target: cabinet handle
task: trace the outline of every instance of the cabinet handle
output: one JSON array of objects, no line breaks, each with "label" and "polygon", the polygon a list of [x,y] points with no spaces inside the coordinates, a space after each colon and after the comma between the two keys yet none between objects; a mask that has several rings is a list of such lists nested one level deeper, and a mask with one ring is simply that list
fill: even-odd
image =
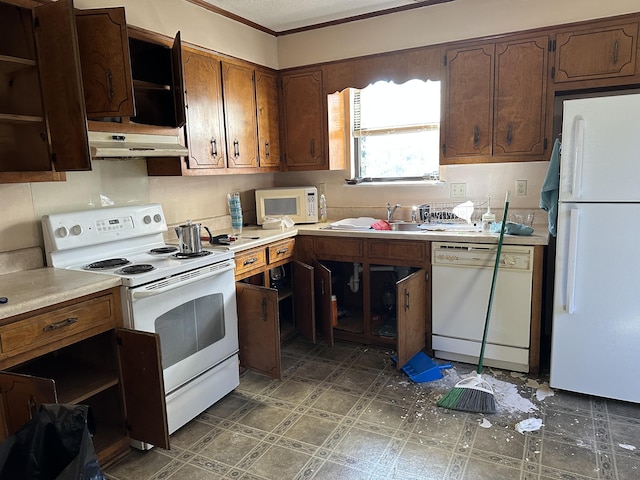
[{"label": "cabinet handle", "polygon": [[473,144],[474,148],[477,148],[479,145],[480,137],[480,133],[479,128],[477,125],[474,127]]},{"label": "cabinet handle", "polygon": [[268,141],[266,141],[265,144],[265,153],[266,157],[269,157],[270,155],[270,145]]},{"label": "cabinet handle", "polygon": [[212,151],[212,155],[215,157],[217,157],[217,143],[215,138],[213,138],[211,139]]},{"label": "cabinet handle", "polygon": [[78,321],[78,317],[70,317],[65,319],[58,322],[53,323],[43,327],[43,331],[47,332],[55,330],[72,325]]},{"label": "cabinet handle", "polygon": [[234,154],[235,158],[238,158],[240,156],[239,147],[239,142],[236,138],[236,140],[234,140]]},{"label": "cabinet handle", "polygon": [[616,64],[617,64],[618,60],[618,52],[619,44],[617,39],[614,43],[613,56],[613,63]]},{"label": "cabinet handle", "polygon": [[410,302],[409,301],[410,297],[409,292],[406,288],[404,291],[404,308],[405,312],[409,310],[410,306]]},{"label": "cabinet handle", "polygon": [[261,304],[262,314],[262,321],[266,322],[267,320],[267,301],[265,297],[263,297],[262,300]]},{"label": "cabinet handle", "polygon": [[325,294],[325,285],[324,278],[321,282],[321,295],[324,296]]},{"label": "cabinet handle", "polygon": [[253,257],[251,258],[245,259],[243,263],[243,266],[249,265],[254,263],[258,261],[258,259],[257,257]]},{"label": "cabinet handle", "polygon": [[312,157],[315,157],[315,143],[314,139],[311,139],[310,142],[310,153]]},{"label": "cabinet handle", "polygon": [[507,145],[510,146],[513,140],[513,131],[512,124],[509,124],[507,128],[506,141]]},{"label": "cabinet handle", "polygon": [[113,99],[115,95],[113,87],[113,78],[112,73],[110,69],[109,68],[106,72],[107,90],[107,96],[110,103]]},{"label": "cabinet handle", "polygon": [[277,255],[279,255],[287,253],[290,250],[286,247],[279,249],[276,252]]}]

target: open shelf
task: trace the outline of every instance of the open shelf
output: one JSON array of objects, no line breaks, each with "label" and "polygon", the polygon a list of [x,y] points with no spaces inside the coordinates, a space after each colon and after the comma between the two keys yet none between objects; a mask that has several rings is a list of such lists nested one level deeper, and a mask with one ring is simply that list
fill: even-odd
[{"label": "open shelf", "polygon": [[31,124],[42,123],[45,121],[43,116],[27,115],[4,113],[0,113],[0,123],[25,124]]},{"label": "open shelf", "polygon": [[12,73],[19,71],[26,68],[31,68],[36,66],[35,60],[25,58],[17,57],[6,55],[0,55],[0,72],[5,74]]}]

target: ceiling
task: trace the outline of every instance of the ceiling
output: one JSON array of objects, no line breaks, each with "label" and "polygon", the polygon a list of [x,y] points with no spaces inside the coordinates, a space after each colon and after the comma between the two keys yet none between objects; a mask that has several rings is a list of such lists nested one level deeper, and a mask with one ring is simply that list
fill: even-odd
[{"label": "ceiling", "polygon": [[192,2],[206,6],[212,6],[214,11],[247,23],[274,34],[290,33],[290,31],[303,30],[329,23],[343,23],[347,21],[357,20],[361,16],[368,17],[391,13],[396,11],[422,7],[429,5],[448,2],[452,0],[281,0],[201,0]]}]

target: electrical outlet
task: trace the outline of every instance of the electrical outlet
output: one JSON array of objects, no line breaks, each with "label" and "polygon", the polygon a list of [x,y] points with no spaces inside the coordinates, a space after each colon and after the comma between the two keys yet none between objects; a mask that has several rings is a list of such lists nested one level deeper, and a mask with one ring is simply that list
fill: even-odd
[{"label": "electrical outlet", "polygon": [[527,180],[516,180],[516,189],[515,187],[516,192],[516,196],[526,196],[527,194]]},{"label": "electrical outlet", "polygon": [[452,183],[451,186],[450,194],[451,198],[462,198],[466,197],[466,183]]}]

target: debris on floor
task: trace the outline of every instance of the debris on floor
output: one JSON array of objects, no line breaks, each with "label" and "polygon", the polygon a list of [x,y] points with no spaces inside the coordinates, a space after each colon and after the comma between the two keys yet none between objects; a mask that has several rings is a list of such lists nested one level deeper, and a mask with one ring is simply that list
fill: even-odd
[{"label": "debris on floor", "polygon": [[543,425],[542,419],[536,418],[529,418],[516,423],[515,430],[522,434],[522,433],[526,432],[530,432],[539,430]]},{"label": "debris on floor", "polygon": [[479,425],[482,428],[490,428],[493,426],[491,422],[488,419],[484,418],[483,418]]}]

